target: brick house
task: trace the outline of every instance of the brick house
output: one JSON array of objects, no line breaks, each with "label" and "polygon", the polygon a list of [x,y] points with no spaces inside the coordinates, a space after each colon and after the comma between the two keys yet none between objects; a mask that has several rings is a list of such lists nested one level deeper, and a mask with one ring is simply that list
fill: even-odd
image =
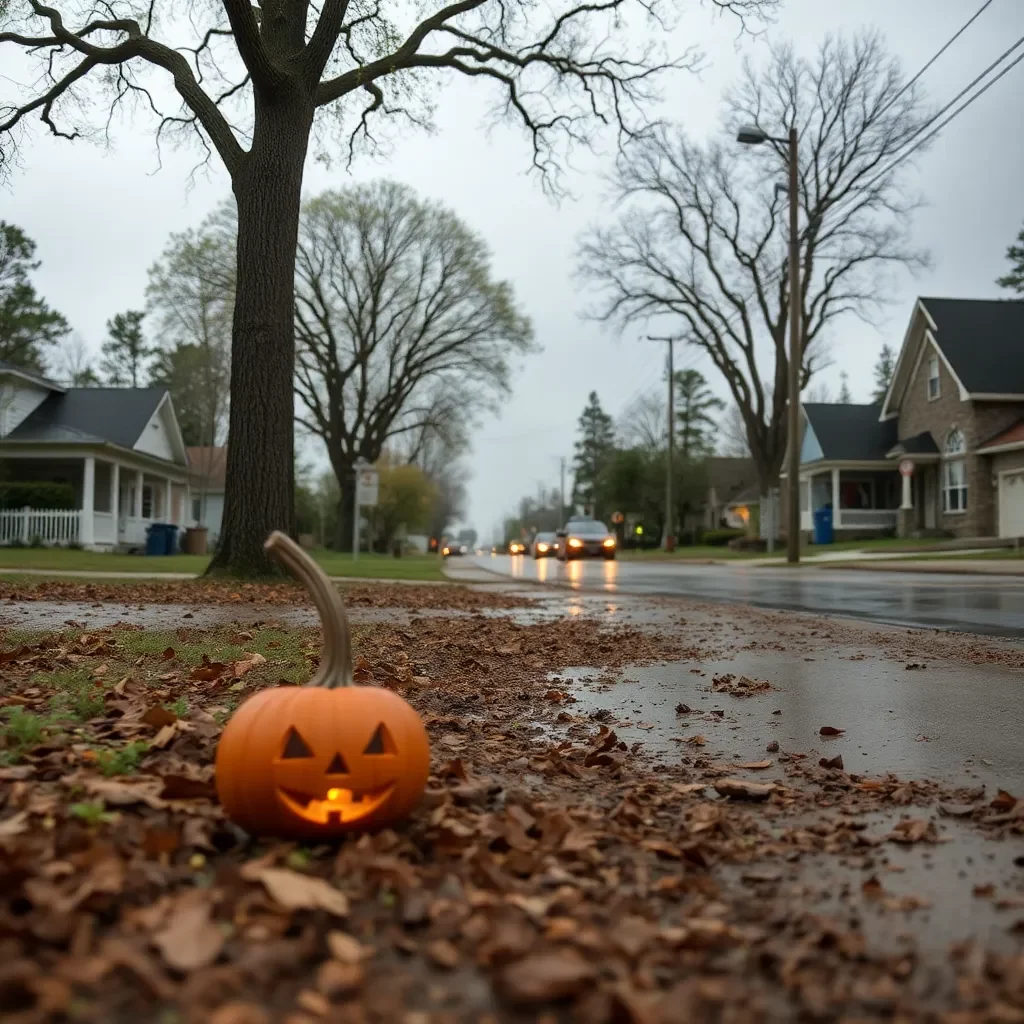
[{"label": "brick house", "polygon": [[[815,510],[831,502],[836,532],[840,537],[884,532],[1015,538],[1024,536],[1024,300],[974,300],[922,298],[915,305],[888,391],[881,406],[804,404],[801,456],[801,528],[810,532]],[[913,475],[902,479],[899,464],[911,463]]]}]

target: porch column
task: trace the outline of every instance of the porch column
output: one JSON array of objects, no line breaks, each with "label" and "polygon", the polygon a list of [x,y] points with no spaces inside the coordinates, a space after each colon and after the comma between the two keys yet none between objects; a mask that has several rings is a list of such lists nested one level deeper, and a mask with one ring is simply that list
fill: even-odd
[{"label": "porch column", "polygon": [[836,530],[839,526],[840,510],[840,470],[834,467],[831,471],[831,489],[832,495],[833,525]]},{"label": "porch column", "polygon": [[94,516],[95,494],[95,460],[93,456],[88,456],[83,461],[83,482],[80,521],[79,542],[85,548],[91,548],[94,544]]},{"label": "porch column", "polygon": [[902,493],[900,510],[909,510],[913,508],[911,483],[912,477],[909,475],[902,475]]},{"label": "porch column", "polygon": [[165,494],[165,506],[163,512],[164,522],[172,523],[176,520],[175,512],[172,507],[173,503],[173,485],[171,479],[166,477],[164,490]]},{"label": "porch column", "polygon": [[133,507],[133,517],[138,520],[142,520],[143,508],[143,499],[144,473],[141,471],[136,471]]},{"label": "porch column", "polygon": [[119,463],[111,462],[110,504],[114,525],[115,542],[116,542],[118,533],[118,526],[120,511],[120,488]]},{"label": "porch column", "polygon": [[194,519],[192,512],[192,506],[190,482],[186,480],[184,495],[185,510],[184,519],[184,526],[195,525],[200,525]]}]

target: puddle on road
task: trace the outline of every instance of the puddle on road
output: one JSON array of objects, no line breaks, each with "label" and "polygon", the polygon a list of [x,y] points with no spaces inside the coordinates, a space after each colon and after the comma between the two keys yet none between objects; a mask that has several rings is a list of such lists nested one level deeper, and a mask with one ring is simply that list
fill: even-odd
[{"label": "puddle on road", "polygon": [[[1001,786],[1015,793],[1024,789],[1024,701],[1020,700],[1024,679],[1012,669],[934,663],[919,671],[907,671],[899,661],[842,660],[832,651],[827,668],[790,652],[737,652],[733,658],[629,668],[613,675],[590,668],[568,669],[552,676],[552,683],[570,689],[579,702],[571,708],[574,714],[611,713],[617,721],[609,723],[629,745],[640,740],[648,752],[672,762],[697,750],[683,741],[698,733],[707,739],[703,751],[741,762],[761,760],[770,741],[777,741],[782,750],[831,757],[841,753],[848,771],[877,775],[886,773],[958,784]],[[770,682],[776,689],[743,697],[711,691],[713,676],[726,673]],[[845,734],[831,739],[818,735],[822,725],[842,728]],[[692,713],[676,715],[677,703],[692,707]]]}]

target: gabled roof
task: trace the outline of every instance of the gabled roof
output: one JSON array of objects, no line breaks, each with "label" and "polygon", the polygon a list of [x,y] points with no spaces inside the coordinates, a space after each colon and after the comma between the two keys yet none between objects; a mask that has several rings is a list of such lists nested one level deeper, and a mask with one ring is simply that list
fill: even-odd
[{"label": "gabled roof", "polygon": [[223,489],[225,485],[227,446],[193,446],[186,449],[190,473],[194,480],[209,489]]},{"label": "gabled roof", "polygon": [[0,375],[14,375],[54,392],[62,393],[66,390],[62,386],[34,371],[0,359]]},{"label": "gabled roof", "polygon": [[884,461],[897,440],[897,423],[893,420],[880,421],[881,406],[876,404],[805,403],[803,409],[823,453],[820,461]]},{"label": "gabled roof", "polygon": [[1024,394],[1024,300],[1008,299],[981,300],[921,297],[920,301],[935,325],[934,338],[959,380],[969,394]]},{"label": "gabled roof", "polygon": [[52,393],[12,431],[3,440],[12,442],[111,443],[127,449],[133,448],[167,393],[164,388],[72,388],[63,393]]}]

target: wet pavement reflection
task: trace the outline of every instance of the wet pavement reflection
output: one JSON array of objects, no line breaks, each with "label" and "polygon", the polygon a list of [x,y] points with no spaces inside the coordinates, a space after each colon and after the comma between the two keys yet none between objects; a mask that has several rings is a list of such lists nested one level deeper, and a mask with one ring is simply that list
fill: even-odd
[{"label": "wet pavement reflection", "polygon": [[643,595],[668,595],[855,617],[892,624],[1024,638],[1024,578],[929,573],[925,575],[878,571],[868,573],[808,566],[785,568],[734,565],[707,565],[596,560],[561,563],[553,559],[496,556],[477,559],[479,566],[518,580],[560,585],[580,590]]}]

